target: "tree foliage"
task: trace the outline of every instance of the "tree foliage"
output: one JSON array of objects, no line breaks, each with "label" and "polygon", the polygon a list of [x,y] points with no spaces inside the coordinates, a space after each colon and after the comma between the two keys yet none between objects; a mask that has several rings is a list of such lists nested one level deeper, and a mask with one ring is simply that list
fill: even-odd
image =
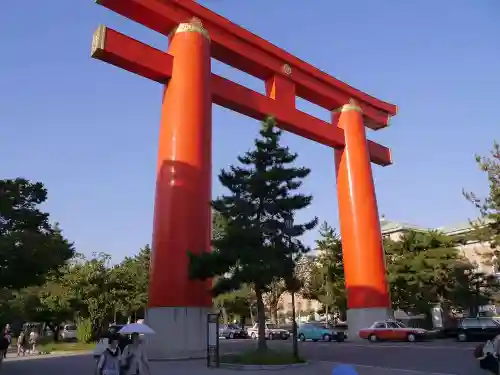
[{"label": "tree foliage", "polygon": [[342,244],[340,238],[335,230],[325,221],[321,226],[319,231],[320,237],[316,242],[317,257],[315,262],[311,264],[310,276],[309,281],[303,288],[303,295],[308,298],[313,298],[321,302],[325,307],[327,314],[335,309],[339,312],[342,319],[345,319],[347,304],[345,287],[344,266],[342,251]]},{"label": "tree foliage", "polygon": [[[458,248],[460,244],[456,239],[437,231],[409,231],[396,241],[387,239],[384,244],[388,269],[388,273],[392,300],[394,307],[410,312],[421,313],[427,313],[434,303],[444,306],[465,305],[471,295],[477,292],[470,289],[474,280],[482,278],[486,281],[491,282],[489,278],[477,272],[474,265],[467,260],[460,252]],[[488,300],[490,292],[496,287],[490,283],[487,289],[481,287],[475,302]]]},{"label": "tree foliage", "polygon": [[9,289],[19,289],[32,285],[42,284],[47,274],[58,269],[63,263],[74,255],[73,245],[64,238],[58,226],[49,224],[49,214],[42,211],[40,207],[47,199],[47,191],[41,182],[34,183],[22,178],[0,180],[0,286]]},{"label": "tree foliage", "polygon": [[484,255],[489,263],[496,269],[500,269],[500,145],[495,141],[492,149],[487,156],[476,156],[476,161],[480,170],[485,173],[488,181],[488,195],[482,198],[473,192],[468,192],[464,191],[464,196],[479,210],[479,218],[472,222],[474,229],[474,234],[468,239],[489,243],[492,251]]},{"label": "tree foliage", "polygon": [[292,166],[298,156],[280,144],[281,131],[277,130],[275,121],[271,118],[263,122],[259,138],[255,140],[254,149],[238,157],[239,166],[232,166],[227,170],[222,170],[219,176],[220,183],[230,192],[212,202],[214,208],[226,222],[226,228],[221,238],[213,240],[213,252],[200,255],[191,254],[190,273],[193,278],[204,279],[220,276],[212,289],[215,295],[240,289],[244,285],[249,285],[255,290],[259,327],[259,348],[265,350],[264,332],[265,314],[263,297],[274,280],[285,279],[294,273],[296,257],[308,250],[297,238],[317,225],[317,219],[301,224],[292,221],[296,212],[307,207],[310,203],[313,197],[295,193],[309,173],[310,169]]}]

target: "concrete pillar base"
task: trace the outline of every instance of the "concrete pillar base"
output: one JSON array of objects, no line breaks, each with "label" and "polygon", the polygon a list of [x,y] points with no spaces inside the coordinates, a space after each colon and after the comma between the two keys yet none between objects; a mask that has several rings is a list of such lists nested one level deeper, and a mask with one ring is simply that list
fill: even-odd
[{"label": "concrete pillar base", "polygon": [[392,309],[388,308],[360,308],[356,309],[349,309],[347,312],[348,336],[348,341],[357,341],[362,340],[359,336],[359,330],[370,327],[375,321],[387,320],[393,318],[393,313]]},{"label": "concrete pillar base", "polygon": [[157,334],[144,337],[149,359],[154,360],[195,359],[206,358],[207,352],[207,314],[211,312],[211,308],[187,307],[156,307],[147,309],[145,323],[154,330]]}]

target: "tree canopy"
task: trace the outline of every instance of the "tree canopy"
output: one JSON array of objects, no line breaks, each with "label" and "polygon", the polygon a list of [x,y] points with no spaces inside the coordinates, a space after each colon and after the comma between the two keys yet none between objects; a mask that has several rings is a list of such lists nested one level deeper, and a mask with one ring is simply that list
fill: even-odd
[{"label": "tree canopy", "polygon": [[488,155],[484,156],[476,155],[476,161],[480,170],[485,173],[488,181],[488,193],[486,197],[481,197],[473,192],[464,192],[465,197],[479,210],[479,218],[473,221],[474,233],[469,239],[482,241],[488,243],[492,249],[491,253],[485,255],[490,263],[497,269],[500,269],[500,145],[495,141]]},{"label": "tree canopy", "polygon": [[47,191],[41,182],[31,182],[22,178],[0,180],[0,284],[3,288],[18,289],[32,285],[41,284],[48,273],[58,270],[60,266],[74,255],[74,245],[64,238],[58,225],[51,225],[49,221],[49,214],[41,210],[41,205],[47,201]]},{"label": "tree canopy", "polygon": [[343,319],[345,319],[347,304],[345,288],[344,267],[342,251],[342,244],[339,236],[335,230],[326,222],[321,225],[319,233],[320,237],[316,242],[317,257],[315,262],[311,264],[311,268],[308,282],[304,283],[303,294],[306,298],[314,298],[321,302],[326,309],[327,314],[335,308]]}]

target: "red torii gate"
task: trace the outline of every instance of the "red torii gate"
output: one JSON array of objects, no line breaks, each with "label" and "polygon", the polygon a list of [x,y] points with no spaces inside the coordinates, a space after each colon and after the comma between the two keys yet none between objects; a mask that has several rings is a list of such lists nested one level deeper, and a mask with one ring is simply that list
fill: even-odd
[{"label": "red torii gate", "polygon": [[[335,149],[335,157],[340,223],[348,300],[348,328],[356,337],[358,329],[390,314],[390,306],[378,212],[370,161],[383,166],[391,165],[392,161],[390,149],[366,139],[365,126],[377,130],[386,127],[397,111],[396,106],[379,100],[332,77],[191,0],[96,0],[97,3],[168,37],[170,41],[168,52],[161,51],[101,25],[94,33],[91,56],[165,85],[162,106],[157,173],[148,310],[146,320],[156,331],[153,358],[200,356],[206,349],[206,314],[212,306],[209,283],[189,280],[187,251],[202,252],[210,248],[211,228],[211,108],[214,103],[261,121],[272,114],[281,128]],[[265,81],[266,95],[260,94],[211,72],[211,57]],[[302,98],[332,111],[332,124],[296,110],[295,96]]]}]

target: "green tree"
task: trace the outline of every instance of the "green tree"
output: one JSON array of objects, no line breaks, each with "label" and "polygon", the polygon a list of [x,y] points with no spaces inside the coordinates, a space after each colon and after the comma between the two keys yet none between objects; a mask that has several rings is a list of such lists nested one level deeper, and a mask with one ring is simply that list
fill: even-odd
[{"label": "green tree", "polygon": [[469,239],[489,243],[492,251],[484,255],[488,263],[496,269],[500,269],[500,145],[495,141],[492,149],[487,156],[482,156],[476,155],[476,161],[480,170],[486,174],[489,186],[489,191],[487,196],[482,198],[472,192],[463,192],[465,197],[478,209],[480,217],[472,223],[474,228],[474,232]]},{"label": "green tree", "polygon": [[455,286],[451,291],[450,301],[454,308],[463,312],[468,311],[471,316],[476,316],[479,312],[479,307],[490,304],[495,299],[495,295],[498,293],[499,287],[498,281],[494,275],[488,274],[475,270],[475,267],[468,262],[460,262],[454,270],[454,275],[456,282]]},{"label": "green tree", "polygon": [[49,215],[39,208],[47,200],[47,191],[41,182],[34,183],[22,178],[0,180],[0,286],[4,288],[18,290],[24,287],[42,284],[46,275],[52,271],[58,270],[60,266],[74,255],[73,245],[64,238],[58,226],[49,224]]},{"label": "green tree", "polygon": [[264,332],[265,317],[264,296],[275,279],[285,279],[294,273],[296,257],[308,250],[297,238],[317,225],[317,219],[299,225],[291,221],[295,213],[309,205],[313,197],[294,193],[301,185],[301,180],[308,176],[311,170],[292,166],[298,156],[280,144],[281,131],[277,130],[273,118],[268,118],[262,125],[259,138],[255,140],[254,149],[237,158],[240,166],[232,166],[227,170],[223,170],[219,176],[220,183],[231,193],[213,201],[213,207],[226,221],[226,228],[221,238],[213,241],[213,252],[200,255],[190,254],[191,260],[190,274],[193,278],[205,279],[220,275],[212,289],[215,295],[240,289],[244,285],[250,285],[255,292],[259,327],[258,350],[267,350]]},{"label": "green tree", "polygon": [[445,309],[454,303],[461,289],[460,280],[456,277],[462,273],[474,274],[474,266],[463,257],[457,248],[459,244],[456,239],[437,231],[409,231],[396,241],[388,239],[384,241],[392,301],[395,308],[418,313],[428,313],[432,305],[439,304]]},{"label": "green tree", "polygon": [[151,250],[149,245],[144,246],[146,247],[141,248],[138,254],[132,257],[126,257],[120,264],[113,268],[112,273],[112,279],[117,281],[118,286],[113,289],[115,296],[114,316],[116,321],[116,312],[131,319],[139,314],[143,315],[148,299],[148,290]]},{"label": "green tree", "polygon": [[346,293],[345,289],[344,266],[341,241],[336,231],[325,221],[320,228],[320,239],[316,241],[316,249],[318,254],[310,272],[310,282],[306,284],[303,293],[306,298],[316,299],[324,305],[327,314],[336,308],[340,314],[341,319],[345,320],[347,305]]},{"label": "green tree", "polygon": [[106,254],[100,253],[89,259],[81,258],[65,266],[57,280],[60,286],[58,293],[54,292],[50,297],[52,305],[59,305],[64,306],[69,303],[73,312],[82,319],[89,318],[92,324],[94,338],[105,327],[113,315],[116,304],[120,302],[116,300],[116,290],[120,289],[121,280],[116,279],[109,264],[110,260],[110,256]]},{"label": "green tree", "polygon": [[271,319],[274,324],[278,324],[278,306],[282,296],[287,290],[287,287],[283,279],[274,279],[268,286],[267,291],[264,295],[264,302],[269,308]]}]

